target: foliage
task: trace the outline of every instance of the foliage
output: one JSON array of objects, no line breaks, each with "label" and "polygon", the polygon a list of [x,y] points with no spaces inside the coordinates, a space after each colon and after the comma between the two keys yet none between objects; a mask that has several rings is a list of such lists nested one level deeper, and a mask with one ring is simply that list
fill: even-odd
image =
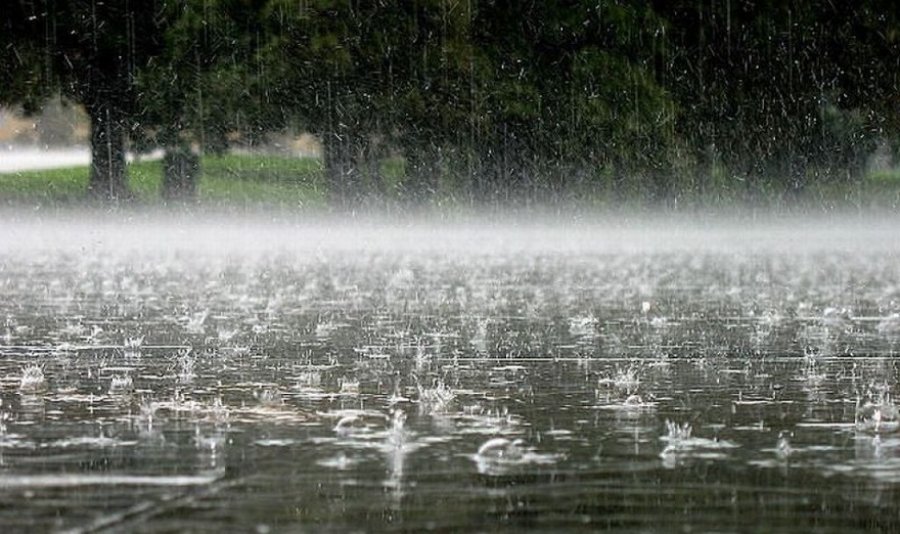
[{"label": "foliage", "polygon": [[879,139],[898,137],[896,59],[900,53],[899,9],[895,2],[873,1],[846,3],[819,0],[811,2],[745,2],[707,3],[687,0],[653,2],[655,11],[669,22],[670,52],[662,70],[666,83],[683,105],[678,120],[679,134],[688,140],[698,159],[710,165],[720,161],[748,183],[772,179],[798,191],[813,181],[860,176],[865,156]]}]

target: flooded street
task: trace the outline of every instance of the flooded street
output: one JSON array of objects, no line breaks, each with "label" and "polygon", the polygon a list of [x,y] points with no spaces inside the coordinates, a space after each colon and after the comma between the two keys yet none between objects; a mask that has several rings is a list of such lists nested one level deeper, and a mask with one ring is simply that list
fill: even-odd
[{"label": "flooded street", "polygon": [[896,404],[900,339],[900,243],[890,223],[828,228],[794,224],[760,229],[660,225],[638,229],[589,224],[565,227],[315,226],[249,224],[67,223],[52,221],[6,223],[0,250],[0,531],[375,531],[568,529],[821,531],[894,530],[900,527],[900,409]]}]

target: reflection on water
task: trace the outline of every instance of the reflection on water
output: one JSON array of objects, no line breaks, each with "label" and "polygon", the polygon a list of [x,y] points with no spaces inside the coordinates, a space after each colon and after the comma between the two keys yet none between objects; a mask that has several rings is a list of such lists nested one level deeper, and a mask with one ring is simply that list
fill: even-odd
[{"label": "reflection on water", "polygon": [[875,528],[896,530],[900,463],[897,346],[900,339],[900,245],[882,242],[867,252],[822,240],[814,247],[701,248],[508,246],[463,248],[458,238],[447,253],[433,247],[271,246],[246,255],[212,249],[141,250],[93,244],[88,254],[68,245],[28,247],[13,239],[0,256],[0,519],[3,530],[119,528],[123,530],[260,529],[473,530],[506,527],[741,530],[752,520],[762,530]]}]

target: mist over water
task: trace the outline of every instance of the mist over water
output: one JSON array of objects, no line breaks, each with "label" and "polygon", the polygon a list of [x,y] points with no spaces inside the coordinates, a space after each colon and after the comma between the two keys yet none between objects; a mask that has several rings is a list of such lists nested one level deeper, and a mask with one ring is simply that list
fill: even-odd
[{"label": "mist over water", "polygon": [[306,253],[312,251],[346,251],[404,253],[506,254],[516,252],[534,254],[577,254],[686,251],[727,253],[840,251],[855,252],[895,250],[899,244],[895,232],[899,218],[889,213],[842,215],[815,214],[794,216],[775,211],[745,212],[729,215],[713,213],[658,213],[638,211],[610,216],[580,215],[576,208],[569,212],[559,208],[556,214],[544,215],[510,211],[478,216],[460,214],[415,216],[290,214],[283,212],[248,211],[236,212],[156,210],[101,213],[72,210],[45,214],[14,212],[3,219],[4,233],[0,240],[3,250],[26,253],[43,250],[80,249],[107,253],[192,251],[201,254]]},{"label": "mist over water", "polygon": [[742,530],[750,524],[764,530],[896,529],[900,447],[896,351],[900,337],[900,245],[894,218],[618,217],[614,220],[504,217],[447,221],[374,218],[347,220],[144,213],[38,216],[8,214],[0,239],[0,521],[4,529],[139,530],[330,530],[627,529]]}]

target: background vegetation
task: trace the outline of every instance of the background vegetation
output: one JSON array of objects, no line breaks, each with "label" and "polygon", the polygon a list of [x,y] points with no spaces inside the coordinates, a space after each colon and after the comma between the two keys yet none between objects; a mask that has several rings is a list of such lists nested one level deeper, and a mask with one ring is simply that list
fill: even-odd
[{"label": "background vegetation", "polygon": [[[890,199],[898,178],[888,170],[900,151],[900,5],[890,0],[782,2],[727,0],[541,0],[519,1],[485,0],[197,0],[100,3],[92,0],[15,0],[0,15],[0,102],[35,109],[57,93],[85,107],[92,122],[93,165],[83,187],[101,199],[116,200],[147,196],[144,173],[158,171],[157,183],[166,198],[195,198],[201,168],[200,196],[220,194],[216,179],[250,172],[240,160],[221,157],[232,146],[255,146],[274,134],[313,132],[321,142],[324,154],[319,172],[297,171],[309,202],[349,205],[382,200],[398,203],[527,204],[539,200],[649,201],[655,203],[790,202],[794,199]],[[253,194],[293,197],[278,169],[265,167],[261,177],[231,182]],[[129,145],[138,149],[165,148],[164,162],[125,167],[123,150]],[[886,168],[873,174],[869,162],[878,150]],[[268,193],[249,191],[265,182]]]}]

